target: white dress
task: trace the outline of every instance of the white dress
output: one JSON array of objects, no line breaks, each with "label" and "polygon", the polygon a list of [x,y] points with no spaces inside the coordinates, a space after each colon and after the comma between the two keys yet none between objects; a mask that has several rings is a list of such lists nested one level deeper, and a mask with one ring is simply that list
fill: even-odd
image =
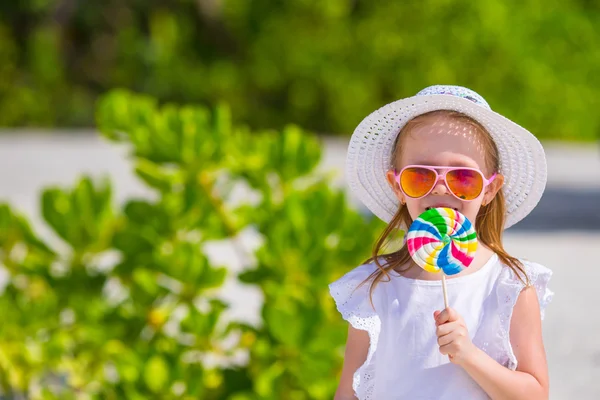
[{"label": "white dress", "polygon": [[[394,399],[488,399],[487,395],[461,367],[451,363],[448,358],[439,353],[433,317],[433,311],[443,309],[443,293],[440,281],[430,281],[405,278],[392,270],[389,282],[384,276],[373,291],[373,308],[369,300],[370,281],[356,289],[377,267],[373,262],[357,267],[329,285],[330,292],[343,318],[355,328],[367,331],[370,338],[370,345],[366,362],[354,373],[353,386],[356,395],[360,400],[371,399],[381,400]],[[514,305],[524,285],[509,267],[503,265],[495,253],[482,268],[472,274],[446,279],[449,305],[458,311],[467,325],[472,342],[501,364],[513,370],[518,366],[509,339],[510,321]],[[537,293],[542,313],[554,294],[546,286],[553,272],[540,265],[522,260],[529,278]]]}]

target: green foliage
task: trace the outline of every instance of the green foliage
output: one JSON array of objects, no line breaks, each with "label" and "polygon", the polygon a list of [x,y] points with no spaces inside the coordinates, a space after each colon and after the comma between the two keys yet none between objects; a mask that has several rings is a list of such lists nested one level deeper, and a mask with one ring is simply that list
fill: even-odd
[{"label": "green foliage", "polygon": [[[55,249],[36,236],[23,217],[16,215],[6,204],[0,207],[0,260],[10,278],[0,297],[3,321],[0,325],[0,393],[11,399],[22,393],[32,399],[227,399],[232,400],[329,399],[333,396],[340,371],[346,327],[328,294],[327,284],[368,256],[370,244],[384,225],[376,219],[367,220],[348,206],[342,190],[332,188],[330,179],[315,172],[321,153],[317,138],[292,125],[279,132],[255,132],[233,125],[228,107],[221,106],[213,112],[197,107],[167,105],[159,109],[154,99],[116,90],[103,97],[97,106],[97,124],[105,138],[129,146],[137,175],[155,191],[153,199],[132,199],[120,208],[114,206],[110,181],[95,182],[84,176],[71,188],[48,188],[40,197],[44,219],[63,243]],[[259,290],[264,300],[257,325],[226,317],[229,307],[219,295],[227,276]],[[207,256],[208,243],[226,243],[247,266],[239,275]],[[255,249],[241,238],[251,230],[263,243]],[[242,195],[234,189],[242,183],[248,191]]]},{"label": "green foliage", "polygon": [[[437,83],[466,85],[481,93],[496,110],[532,130],[541,139],[593,140],[600,132],[600,117],[590,111],[599,107],[598,74],[600,3],[586,0],[561,1],[515,0],[468,1],[464,0],[386,1],[354,0],[258,0],[86,1],[80,4],[59,0],[21,2],[5,1],[0,7],[0,126],[89,126],[93,121],[93,104],[98,94],[118,86],[146,93],[164,102],[214,104],[222,100],[231,105],[234,116],[254,127],[279,129],[291,122],[318,132],[349,133],[365,115],[389,101],[414,94],[422,88]],[[158,158],[173,155],[174,147],[160,148]],[[164,140],[158,135],[151,140]]]}]

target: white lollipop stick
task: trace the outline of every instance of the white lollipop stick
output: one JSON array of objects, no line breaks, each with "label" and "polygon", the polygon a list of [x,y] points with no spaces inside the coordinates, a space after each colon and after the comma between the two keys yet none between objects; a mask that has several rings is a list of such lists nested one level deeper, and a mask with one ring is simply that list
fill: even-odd
[{"label": "white lollipop stick", "polygon": [[448,308],[449,306],[447,291],[445,274],[442,274],[442,284],[443,292],[444,304],[445,308]]}]

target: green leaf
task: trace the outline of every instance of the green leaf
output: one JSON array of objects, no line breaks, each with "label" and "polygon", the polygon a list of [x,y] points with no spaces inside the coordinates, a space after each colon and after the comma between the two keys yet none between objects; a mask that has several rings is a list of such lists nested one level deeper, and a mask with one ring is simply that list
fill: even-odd
[{"label": "green leaf", "polygon": [[226,268],[222,268],[210,267],[211,268],[206,268],[204,274],[202,275],[198,284],[200,288],[207,289],[220,287],[224,282],[227,276],[227,272],[228,272]]},{"label": "green leaf", "polygon": [[167,192],[171,191],[172,186],[175,181],[173,174],[169,174],[156,164],[146,159],[139,159],[136,164],[135,171],[138,176],[146,183],[150,186],[163,192]]},{"label": "green leaf", "polygon": [[0,204],[0,247],[4,247],[6,252],[18,242],[22,242],[32,249],[39,251],[42,255],[53,256],[54,253],[49,246],[34,234],[28,221],[24,217],[13,212],[9,205],[5,204]]},{"label": "green leaf", "polygon": [[55,232],[76,250],[82,250],[94,247],[95,251],[103,250],[105,245],[104,240],[111,234],[110,227],[112,221],[111,190],[110,183],[106,180],[96,189],[90,178],[83,176],[72,191],[55,188],[46,189],[42,195],[42,214],[47,223],[53,228]]},{"label": "green leaf", "polygon": [[141,268],[136,268],[133,272],[133,281],[146,292],[151,295],[157,294],[159,287],[157,283],[156,276],[156,272]]},{"label": "green leaf", "polygon": [[304,332],[305,322],[301,315],[296,314],[295,309],[288,303],[280,301],[276,304],[271,304],[264,307],[264,315],[266,326],[270,333],[277,340],[284,344],[292,347],[299,346]]},{"label": "green leaf", "polygon": [[177,130],[179,129],[178,123],[177,112],[173,106],[167,106],[155,113],[152,121],[149,127],[151,133],[148,138],[151,148],[151,153],[146,155],[149,160],[159,163],[169,162],[180,163],[181,157]]},{"label": "green leaf", "polygon": [[276,384],[276,380],[282,376],[285,370],[285,369],[281,362],[275,362],[266,369],[261,372],[257,377],[255,383],[255,389],[257,394],[262,397],[270,398],[276,393],[274,390]]},{"label": "green leaf", "polygon": [[270,279],[273,279],[274,275],[270,269],[260,266],[258,268],[246,270],[238,274],[238,278],[241,282],[249,284],[258,284],[262,282],[266,281]]},{"label": "green leaf", "polygon": [[67,222],[70,211],[70,206],[68,197],[65,193],[58,189],[46,189],[42,195],[42,214],[45,220],[61,238],[68,242],[71,240],[71,234],[68,228]]},{"label": "green leaf", "polygon": [[155,355],[149,359],[144,368],[144,381],[148,388],[154,393],[161,393],[167,386],[169,379],[169,367],[165,360],[160,355]]},{"label": "green leaf", "polygon": [[[148,96],[134,95],[130,92],[125,90],[113,90],[100,98],[96,112],[96,123],[102,134],[110,140],[119,141],[123,141],[127,139],[133,130],[148,123],[156,110],[156,100]],[[142,136],[138,136],[136,144],[141,145]]]},{"label": "green leaf", "polygon": [[314,169],[320,161],[321,155],[320,144],[316,137],[304,132],[298,127],[294,125],[287,125],[279,136],[279,140],[272,149],[275,170],[279,171],[284,181],[290,181],[298,177],[306,175]]}]

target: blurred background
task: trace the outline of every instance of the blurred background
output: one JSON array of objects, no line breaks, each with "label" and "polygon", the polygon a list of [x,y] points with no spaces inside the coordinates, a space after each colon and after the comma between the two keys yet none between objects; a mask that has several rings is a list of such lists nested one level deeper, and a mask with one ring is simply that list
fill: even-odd
[{"label": "blurred background", "polygon": [[467,86],[484,96],[493,109],[532,131],[546,148],[549,173],[548,189],[532,215],[505,233],[506,248],[515,255],[543,263],[555,272],[550,285],[556,294],[546,313],[544,333],[551,378],[551,399],[600,399],[600,345],[593,334],[600,329],[594,295],[600,275],[596,253],[600,247],[600,58],[600,3],[595,1],[501,1],[427,0],[416,2],[349,0],[118,0],[27,0],[0,2],[0,310],[0,399],[134,399],[157,398],[212,399],[332,399],[340,372],[346,327],[328,294],[327,285],[366,259],[383,226],[347,192],[343,175],[346,146],[356,124],[378,107],[437,83]]}]

